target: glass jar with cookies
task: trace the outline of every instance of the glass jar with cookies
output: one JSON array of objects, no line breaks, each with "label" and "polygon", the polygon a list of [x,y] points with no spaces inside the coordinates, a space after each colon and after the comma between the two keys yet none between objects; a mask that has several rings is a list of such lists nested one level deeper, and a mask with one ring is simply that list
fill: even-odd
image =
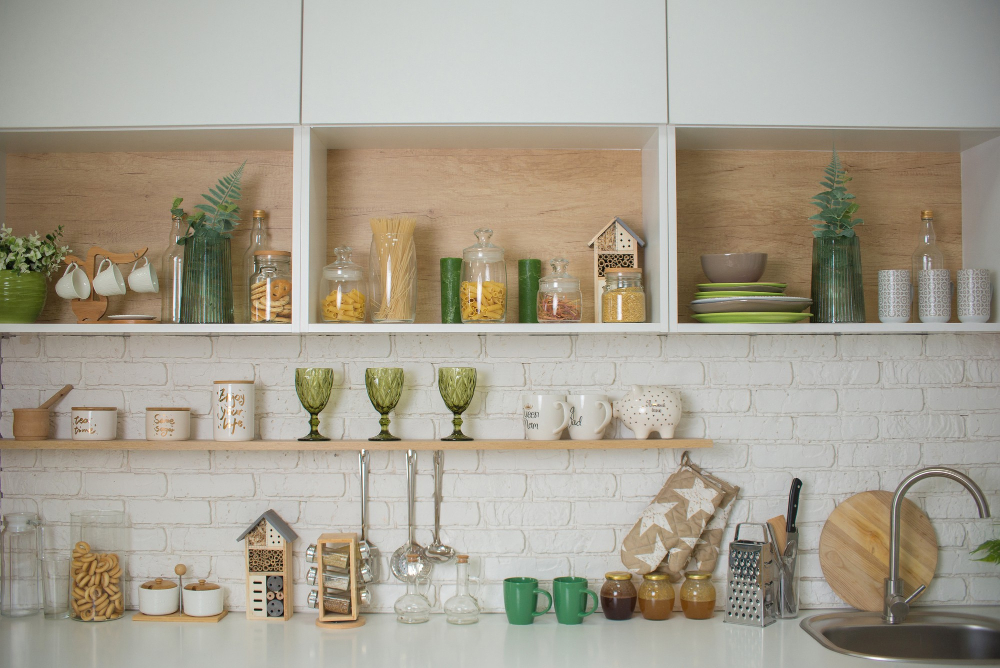
[{"label": "glass jar with cookies", "polygon": [[461,318],[463,323],[501,323],[505,321],[507,283],[504,249],[493,245],[490,240],[494,231],[490,229],[478,229],[474,231],[479,242],[463,250],[463,261],[461,274],[460,295]]},{"label": "glass jar with cookies", "polygon": [[323,268],[323,281],[320,294],[324,295],[320,304],[320,314],[324,322],[364,323],[366,319],[366,308],[367,298],[365,271],[351,260],[352,247],[338,247],[333,250],[336,261]]},{"label": "glass jar with cookies", "polygon": [[292,288],[291,253],[287,251],[267,250],[259,250],[254,253],[254,269],[249,280],[250,304],[250,320],[254,323],[269,323],[286,324],[291,323],[292,311]]}]

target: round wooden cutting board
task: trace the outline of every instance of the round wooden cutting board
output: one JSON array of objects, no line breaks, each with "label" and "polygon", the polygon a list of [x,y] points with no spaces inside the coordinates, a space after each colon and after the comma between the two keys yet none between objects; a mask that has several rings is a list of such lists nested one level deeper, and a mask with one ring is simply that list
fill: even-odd
[{"label": "round wooden cutting board", "polygon": [[[890,510],[893,493],[886,491],[866,491],[853,496],[838,505],[824,525],[819,546],[820,562],[826,580],[836,594],[846,603],[859,610],[878,612],[883,611],[884,581],[889,575]],[[928,585],[934,576],[938,555],[936,535],[928,517],[911,501],[904,499],[902,513],[900,563],[907,596],[920,585]]]}]

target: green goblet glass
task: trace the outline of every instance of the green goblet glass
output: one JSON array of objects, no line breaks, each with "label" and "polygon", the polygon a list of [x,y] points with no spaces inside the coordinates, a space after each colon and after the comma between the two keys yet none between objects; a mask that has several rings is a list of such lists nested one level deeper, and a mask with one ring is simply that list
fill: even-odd
[{"label": "green goblet glass", "polygon": [[403,368],[367,368],[365,374],[365,382],[368,396],[373,406],[381,415],[379,422],[381,429],[379,434],[368,439],[372,441],[396,441],[401,440],[389,432],[388,427],[390,423],[388,413],[395,408],[400,398],[403,384]]},{"label": "green goblet glass", "polygon": [[475,368],[459,367],[441,367],[439,371],[438,385],[441,396],[446,406],[454,413],[453,424],[454,429],[452,434],[441,439],[445,441],[471,441],[475,439],[462,433],[461,428],[463,422],[461,415],[468,407],[472,400],[476,386],[477,374]]},{"label": "green goblet glass", "polygon": [[310,431],[308,435],[297,440],[302,441],[329,441],[330,439],[321,435],[318,429],[319,423],[318,415],[326,406],[330,398],[334,379],[334,370],[329,368],[297,368],[295,375],[295,386],[297,395],[302,405],[310,415]]}]

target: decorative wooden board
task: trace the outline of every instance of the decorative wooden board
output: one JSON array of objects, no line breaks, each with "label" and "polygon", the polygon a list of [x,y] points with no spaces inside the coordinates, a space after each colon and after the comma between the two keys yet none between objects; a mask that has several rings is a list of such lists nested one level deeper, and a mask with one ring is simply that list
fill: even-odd
[{"label": "decorative wooden board", "polygon": [[[701,268],[700,255],[710,253],[759,251],[768,253],[767,267],[761,281],[788,282],[787,295],[810,297],[811,290],[812,221],[806,219],[818,211],[810,199],[824,188],[820,184],[831,155],[829,151],[753,151],[685,150],[677,152],[677,240],[678,250],[677,285],[680,322],[693,322],[688,307],[698,284],[707,281]],[[877,322],[877,271],[881,269],[909,269],[920,231],[920,210],[933,209],[937,242],[945,257],[946,266],[953,271],[962,268],[961,154],[957,153],[844,152],[839,154],[854,179],[847,185],[860,207],[858,216],[866,222],[857,229],[860,236],[867,322]]]},{"label": "decorative wooden board", "polygon": [[98,441],[58,440],[28,440],[0,439],[0,449],[106,450],[139,450],[162,451],[179,450],[202,451],[223,450],[246,451],[293,451],[316,450],[336,451],[379,450],[505,450],[645,449],[691,449],[712,447],[713,441],[708,439],[628,439],[534,441],[530,440],[491,440],[457,441],[422,440],[383,441],[351,440],[313,441],[281,440],[228,441],[201,440],[173,441],[124,440]]},{"label": "decorative wooden board", "polygon": [[[884,581],[889,575],[890,510],[893,493],[886,491],[866,491],[851,497],[837,506],[824,525],[820,541],[820,562],[826,580],[836,594],[846,603],[860,610],[879,612],[883,611]],[[900,565],[907,596],[921,585],[928,585],[934,575],[938,557],[938,547],[934,530],[928,518],[915,503],[904,498],[902,515]]]},{"label": "decorative wooden board", "polygon": [[220,614],[212,616],[201,617],[188,615],[177,612],[167,615],[147,615],[137,612],[132,616],[132,621],[141,622],[163,622],[186,623],[217,623],[229,613],[224,609]]},{"label": "decorative wooden board", "polygon": [[[190,212],[217,181],[247,160],[242,183],[241,222],[233,236],[232,256],[234,264],[241,263],[249,242],[249,230],[253,209],[267,210],[271,247],[284,250],[292,249],[292,151],[205,151],[140,153],[136,152],[14,154],[6,155],[6,223],[16,234],[47,233],[60,224],[65,226],[63,242],[79,255],[96,244],[116,253],[149,246],[148,258],[158,272],[162,272],[162,258],[171,228],[170,206],[174,197],[184,197],[183,207]],[[160,294],[139,294],[130,290],[123,296],[109,297],[108,314],[160,312]],[[57,297],[54,288],[57,276],[49,279],[46,303],[38,323],[76,323],[69,301]],[[126,278],[132,266],[119,267]]]},{"label": "decorative wooden board", "polygon": [[463,249],[477,242],[473,233],[479,226],[494,229],[492,243],[505,249],[508,291],[507,322],[518,322],[517,260],[536,257],[542,261],[543,277],[551,271],[548,260],[561,256],[570,261],[569,272],[580,280],[583,293],[583,322],[593,322],[593,253],[587,242],[615,216],[619,216],[643,239],[641,150],[538,150],[462,149],[330,150],[328,154],[327,258],[332,261],[334,247],[348,245],[354,249],[353,261],[367,268],[372,235],[369,220],[373,217],[408,216],[417,220],[415,239],[419,275],[417,323],[440,323],[440,257],[461,257]]}]

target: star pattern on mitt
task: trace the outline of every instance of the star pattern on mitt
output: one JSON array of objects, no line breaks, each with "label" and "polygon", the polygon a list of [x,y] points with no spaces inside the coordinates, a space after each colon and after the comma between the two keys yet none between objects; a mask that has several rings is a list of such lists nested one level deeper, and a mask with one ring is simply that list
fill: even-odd
[{"label": "star pattern on mitt", "polygon": [[691,519],[696,514],[701,511],[705,512],[710,516],[716,511],[716,507],[713,501],[719,495],[719,491],[713,488],[705,486],[701,479],[696,477],[691,488],[683,489],[675,489],[674,492],[687,500],[687,519]]},{"label": "star pattern on mitt", "polygon": [[635,554],[634,557],[649,565],[651,570],[656,568],[667,554],[668,550],[664,545],[658,533],[655,540],[652,552],[644,554]]},{"label": "star pattern on mitt", "polygon": [[674,530],[669,521],[667,515],[679,502],[669,502],[667,503],[654,503],[649,505],[643,512],[641,517],[640,532],[640,536],[652,527],[656,526],[670,533],[674,533]]}]

